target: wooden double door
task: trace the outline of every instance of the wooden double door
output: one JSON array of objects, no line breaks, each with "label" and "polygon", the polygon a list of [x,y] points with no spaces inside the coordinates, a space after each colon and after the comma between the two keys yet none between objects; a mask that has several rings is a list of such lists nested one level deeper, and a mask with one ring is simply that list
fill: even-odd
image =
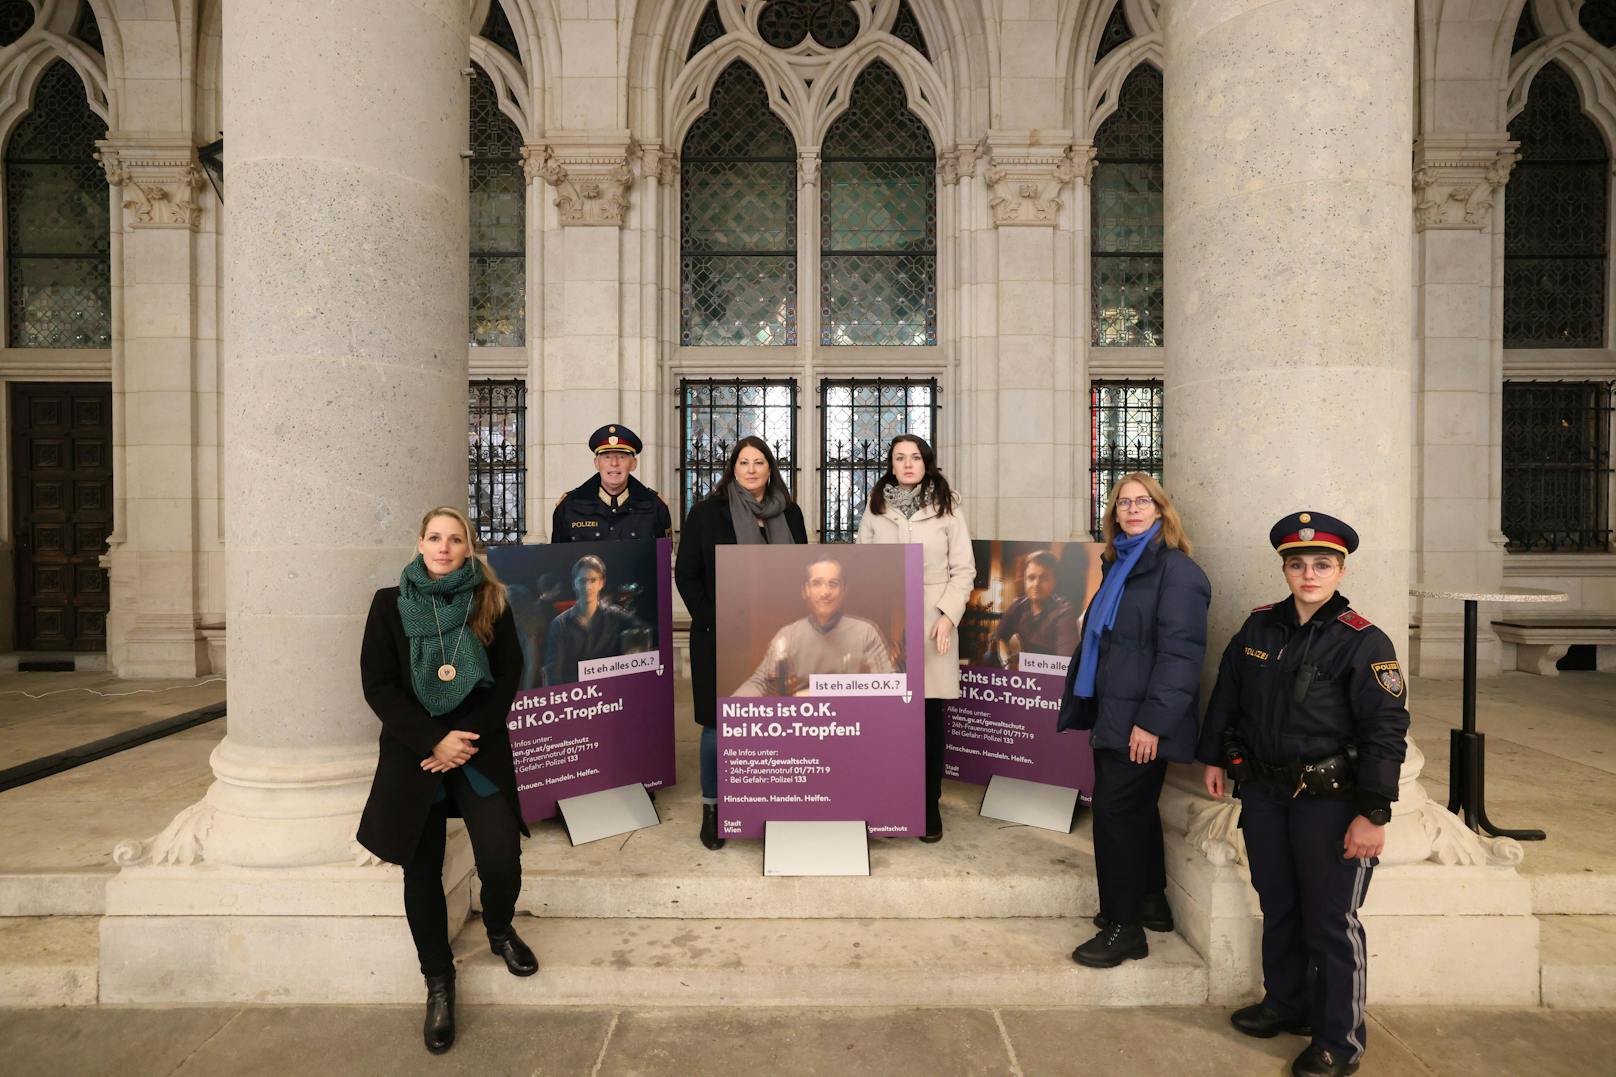
[{"label": "wooden double door", "polygon": [[99,564],[113,522],[111,387],[105,383],[16,383],[10,385],[10,421],[16,589],[17,649],[41,651],[105,651],[109,595],[107,572]]}]

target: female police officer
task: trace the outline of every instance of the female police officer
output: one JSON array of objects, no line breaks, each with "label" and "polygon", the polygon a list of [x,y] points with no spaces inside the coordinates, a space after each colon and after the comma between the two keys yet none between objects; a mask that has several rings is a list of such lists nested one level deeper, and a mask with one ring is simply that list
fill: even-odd
[{"label": "female police officer", "polygon": [[1406,749],[1405,683],[1390,639],[1353,609],[1338,588],[1359,538],[1348,524],[1321,513],[1299,512],[1278,521],[1269,533],[1292,596],[1255,609],[1225,650],[1197,750],[1209,795],[1223,797],[1226,770],[1237,784],[1250,871],[1264,915],[1262,949],[1265,994],[1262,1001],[1234,1012],[1231,1023],[1242,1033],[1266,1039],[1284,1031],[1311,1037],[1312,1042],[1291,1064],[1297,1076],[1352,1074],[1365,1050],[1365,934],[1357,915],[1380,852]]}]

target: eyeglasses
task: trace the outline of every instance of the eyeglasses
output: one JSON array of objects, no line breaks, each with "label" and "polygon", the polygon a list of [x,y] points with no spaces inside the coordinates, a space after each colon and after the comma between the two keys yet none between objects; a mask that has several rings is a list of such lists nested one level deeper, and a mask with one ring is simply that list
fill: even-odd
[{"label": "eyeglasses", "polygon": [[1305,575],[1310,568],[1315,576],[1324,577],[1334,574],[1340,566],[1336,559],[1329,557],[1317,557],[1312,559],[1294,558],[1286,559],[1283,564],[1283,568],[1286,573],[1292,575]]},{"label": "eyeglasses", "polygon": [[1136,506],[1142,510],[1148,511],[1154,507],[1155,503],[1152,497],[1145,495],[1135,498],[1118,498],[1115,503],[1117,509],[1125,511]]}]

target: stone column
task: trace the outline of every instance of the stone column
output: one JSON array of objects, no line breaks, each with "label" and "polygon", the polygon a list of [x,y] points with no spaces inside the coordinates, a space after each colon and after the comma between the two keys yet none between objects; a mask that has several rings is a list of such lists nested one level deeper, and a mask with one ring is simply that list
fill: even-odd
[{"label": "stone column", "polygon": [[117,528],[109,540],[108,568],[114,582],[109,613],[109,658],[114,670],[123,677],[192,677],[209,670],[199,626],[204,617],[205,561],[203,554],[208,525],[216,537],[218,504],[216,342],[206,338],[200,303],[213,280],[211,235],[198,234],[205,208],[213,202],[189,137],[168,139],[114,137],[100,143],[99,157],[118,198],[114,224],[122,234],[122,325],[115,407],[122,412],[121,437],[114,449],[125,484],[117,493]]},{"label": "stone column", "polygon": [[[1517,144],[1498,136],[1428,135],[1416,143],[1414,160],[1416,309],[1414,334],[1417,347],[1415,451],[1421,465],[1416,469],[1413,577],[1424,583],[1456,590],[1499,590],[1503,584],[1503,536],[1499,528],[1502,355],[1501,324],[1502,280],[1495,280],[1495,247],[1503,241],[1502,189],[1513,166]],[[1462,608],[1458,602],[1416,602],[1410,663],[1423,676],[1456,677],[1462,675]],[[1483,676],[1498,672],[1498,642],[1484,619],[1478,636],[1478,666]]]},{"label": "stone column", "polygon": [[[361,696],[357,665],[360,637],[372,590],[392,583],[413,546],[424,507],[466,503],[465,398],[468,212],[465,164],[469,14],[463,0],[298,1],[233,9],[226,26],[224,126],[230,133],[230,228],[224,268],[229,337],[224,368],[227,511],[227,612],[231,643],[227,736],[213,755],[214,786],[153,841],[119,848],[125,869],[109,888],[101,954],[102,999],[245,999],[361,993],[411,998],[413,956],[402,922],[396,870],[362,867],[352,839],[374,764],[378,725]],[[451,862],[445,878],[462,886],[469,866]]]},{"label": "stone column", "polygon": [[1411,293],[1410,167],[1413,0],[1360,5],[1346,21],[1332,0],[1256,3],[1251,0],[1198,0],[1164,5],[1166,192],[1164,215],[1167,289],[1166,477],[1213,585],[1211,646],[1221,649],[1251,607],[1286,593],[1267,535],[1271,522],[1290,510],[1313,508],[1347,519],[1363,537],[1342,589],[1364,615],[1384,628],[1405,658],[1409,604]]},{"label": "stone column", "polygon": [[[529,413],[541,427],[545,471],[540,500],[531,510],[543,514],[545,530],[555,500],[589,476],[588,435],[612,420],[627,423],[653,448],[655,433],[634,406],[643,402],[639,393],[641,366],[637,360],[627,364],[625,310],[639,312],[637,292],[625,299],[625,233],[634,185],[634,145],[625,130],[552,132],[540,143],[523,147],[527,179],[549,187],[543,227],[546,231],[542,331],[543,399],[529,398]],[[640,462],[641,477],[656,485],[654,452]],[[637,246],[633,258],[634,273],[638,271]]]},{"label": "stone column", "polygon": [[[983,534],[1005,538],[1066,537],[1073,530],[1079,485],[1073,481],[1070,446],[1079,433],[1072,422],[1075,361],[1071,329],[1070,244],[1072,240],[1065,190],[1082,167],[1074,161],[1069,132],[988,132],[989,163],[984,173],[991,216],[996,232],[996,274],[995,331],[986,330],[977,357],[977,387],[994,402],[990,414],[978,414],[978,452],[993,456],[978,469],[992,477],[991,486],[975,496],[985,511],[972,510],[972,524]],[[1048,462],[1049,468],[1029,467],[1026,454]]]}]

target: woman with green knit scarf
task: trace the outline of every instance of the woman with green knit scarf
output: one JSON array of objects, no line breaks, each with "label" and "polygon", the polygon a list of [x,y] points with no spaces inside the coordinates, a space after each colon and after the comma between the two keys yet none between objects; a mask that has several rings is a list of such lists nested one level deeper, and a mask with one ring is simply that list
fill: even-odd
[{"label": "woman with green knit scarf", "polygon": [[360,661],[364,696],[382,723],[377,770],[358,830],[358,842],[379,858],[404,866],[404,908],[428,990],[424,1040],[431,1053],[445,1052],[454,1042],[454,965],[442,877],[448,817],[464,819],[482,888],[482,917],[491,947],[513,975],[530,976],[538,970],[537,960],[511,926],[520,886],[520,838],[528,833],[521,817],[506,721],[524,663],[505,587],[474,548],[475,532],[462,511],[438,506],[423,517],[417,555],[403,570],[398,585],[376,591],[365,630]]}]

